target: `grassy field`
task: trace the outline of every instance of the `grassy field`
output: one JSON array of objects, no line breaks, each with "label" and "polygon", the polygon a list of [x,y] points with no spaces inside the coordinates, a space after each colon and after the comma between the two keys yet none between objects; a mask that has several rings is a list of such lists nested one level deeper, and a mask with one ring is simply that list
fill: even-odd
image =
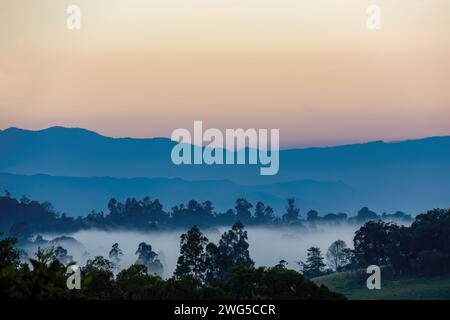
[{"label": "grassy field", "polygon": [[385,300],[408,299],[416,300],[419,299],[450,299],[450,275],[435,277],[415,277],[411,276],[397,277],[390,275],[382,274],[381,279],[381,290],[368,290],[366,286],[367,275],[364,270],[353,271],[338,273],[316,278],[312,280],[319,284],[323,284],[332,290],[346,295],[349,299],[360,300],[370,300],[374,299]]}]

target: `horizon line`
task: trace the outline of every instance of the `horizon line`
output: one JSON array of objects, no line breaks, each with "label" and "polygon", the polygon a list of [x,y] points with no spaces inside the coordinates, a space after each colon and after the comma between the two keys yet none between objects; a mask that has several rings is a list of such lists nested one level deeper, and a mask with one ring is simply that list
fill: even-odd
[{"label": "horizon line", "polygon": [[[313,149],[332,148],[375,143],[383,143],[387,144],[430,139],[437,138],[445,138],[450,137],[450,133],[447,135],[435,135],[414,137],[392,140],[378,139],[349,142],[344,142],[336,144],[327,144],[315,146],[314,145],[308,146],[294,146],[280,147],[279,151],[284,151],[304,149]],[[60,125],[52,125],[54,126],[45,127],[41,129],[28,129],[15,126],[6,127],[5,129],[0,129],[0,133],[12,130],[16,130],[26,132],[33,132],[37,133],[44,132],[54,129],[74,130],[78,130],[90,133],[108,139],[117,139],[152,140],[168,140],[173,142],[177,142],[168,137],[163,136],[145,137],[121,136],[112,136],[103,134],[95,130],[76,126],[72,127]],[[241,149],[250,149],[247,145],[245,148]],[[192,143],[190,144],[196,146],[196,145]]]}]

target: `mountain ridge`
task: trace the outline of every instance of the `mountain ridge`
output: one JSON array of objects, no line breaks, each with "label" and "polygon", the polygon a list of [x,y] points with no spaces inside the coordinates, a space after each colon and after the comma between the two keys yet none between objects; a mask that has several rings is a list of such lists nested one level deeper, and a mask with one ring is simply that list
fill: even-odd
[{"label": "mountain ridge", "polygon": [[[7,189],[12,195],[19,198],[23,195],[35,200],[51,202],[57,211],[64,211],[70,215],[77,216],[84,216],[92,210],[100,211],[105,210],[109,199],[114,198],[122,201],[130,197],[141,199],[148,195],[151,199],[159,199],[166,208],[193,200],[201,202],[208,200],[212,201],[217,210],[223,212],[234,207],[234,202],[237,198],[245,197],[255,205],[258,200],[273,207],[279,214],[283,212],[288,197],[295,197],[301,205],[303,210],[315,208],[317,210],[337,209],[346,210],[343,202],[344,198],[338,199],[335,194],[345,195],[345,200],[352,198],[353,190],[341,182],[325,181],[320,182],[311,180],[303,181],[299,180],[286,183],[253,186],[237,184],[228,180],[212,180],[190,181],[179,178],[142,178],[88,177],[74,177],[52,176],[44,174],[28,175],[18,175],[0,172],[0,186],[1,190]],[[321,198],[326,198],[328,206],[327,208],[317,202]]]},{"label": "mountain ridge", "polygon": [[[62,127],[54,127],[51,129],[38,132],[15,129],[0,131],[0,171],[20,175],[46,174],[52,176],[75,177],[92,177],[105,176],[119,178],[180,178],[190,182],[210,180],[228,180],[242,186],[256,186],[300,180],[327,181],[340,181],[354,190],[358,197],[357,203],[384,210],[402,210],[413,214],[435,207],[450,207],[450,136],[441,136],[392,142],[374,142],[331,147],[286,149],[280,151],[280,169],[278,174],[273,176],[260,176],[258,165],[176,165],[172,163],[170,155],[173,147],[176,143],[166,138],[135,139],[131,138],[109,138],[81,129],[69,129]],[[317,199],[317,206],[327,207],[324,200]],[[359,209],[351,206],[352,211]],[[213,192],[205,188],[205,192]]]},{"label": "mountain ridge", "polygon": [[[80,132],[108,139],[119,140],[123,139],[126,140],[163,140],[175,143],[169,137],[134,137],[128,136],[114,137],[102,134],[92,130],[79,127],[68,127],[55,125],[57,126],[53,126],[35,130],[22,128],[13,126],[0,130],[0,134],[10,132],[32,134],[34,133],[39,134],[43,134],[60,131],[61,132],[67,131],[76,132]],[[336,145],[319,146],[297,147],[282,148],[280,151],[302,150],[309,149],[322,149],[347,147],[376,144],[391,144],[424,141],[446,139],[450,140],[450,135],[437,135],[433,136],[429,136],[396,140],[391,140],[387,141],[383,140],[371,140],[363,142],[338,144]]]}]

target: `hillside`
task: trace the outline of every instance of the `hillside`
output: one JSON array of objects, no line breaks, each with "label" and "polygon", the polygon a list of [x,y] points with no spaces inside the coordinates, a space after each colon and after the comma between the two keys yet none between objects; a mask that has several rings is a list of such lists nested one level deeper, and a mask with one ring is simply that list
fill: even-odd
[{"label": "hillside", "polygon": [[359,300],[398,300],[409,299],[413,300],[436,299],[450,299],[450,275],[434,277],[407,276],[401,277],[395,277],[387,275],[384,276],[382,271],[381,286],[381,290],[368,290],[366,286],[366,280],[368,276],[365,274],[365,270],[358,270],[333,274],[313,279],[318,285],[323,284],[333,291],[341,293],[350,299]]}]

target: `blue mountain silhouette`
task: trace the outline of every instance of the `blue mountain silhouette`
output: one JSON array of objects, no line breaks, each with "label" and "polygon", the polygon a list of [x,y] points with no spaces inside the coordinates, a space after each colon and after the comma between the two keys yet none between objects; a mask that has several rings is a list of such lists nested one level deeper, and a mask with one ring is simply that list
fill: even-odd
[{"label": "blue mountain silhouette", "polygon": [[[278,208],[288,195],[304,200],[304,206],[314,206],[323,210],[345,210],[353,214],[360,205],[367,205],[379,211],[404,210],[415,214],[429,208],[450,206],[450,137],[437,137],[386,143],[381,141],[333,147],[281,150],[280,155],[280,170],[277,176],[259,176],[259,166],[249,165],[186,165],[176,166],[171,162],[170,154],[175,143],[166,138],[139,139],[106,137],[85,129],[53,127],[39,131],[33,131],[11,128],[0,131],[0,172],[16,174],[15,178],[0,177],[0,187],[12,189],[13,184],[18,192],[26,193],[26,188],[20,186],[19,180],[38,187],[37,177],[20,177],[16,175],[29,175],[44,174],[59,177],[46,177],[49,188],[49,201],[55,180],[66,180],[68,190],[79,181],[91,186],[91,194],[100,193],[121,196],[134,196],[129,192],[117,192],[123,186],[128,186],[128,190],[134,190],[137,196],[144,194],[143,190],[157,195],[157,185],[164,180],[166,193],[161,192],[161,197],[172,196],[173,200],[183,199],[179,194],[197,196],[221,202],[228,207],[232,207],[231,198],[239,194],[261,200]],[[145,178],[146,189],[137,180],[117,179],[112,182],[104,178],[92,178],[78,180],[74,177],[103,177],[119,178]],[[67,207],[63,202],[58,210]],[[99,190],[108,189],[110,184],[110,193]],[[333,183],[335,189],[326,189]],[[99,187],[94,187],[97,180]]]}]

